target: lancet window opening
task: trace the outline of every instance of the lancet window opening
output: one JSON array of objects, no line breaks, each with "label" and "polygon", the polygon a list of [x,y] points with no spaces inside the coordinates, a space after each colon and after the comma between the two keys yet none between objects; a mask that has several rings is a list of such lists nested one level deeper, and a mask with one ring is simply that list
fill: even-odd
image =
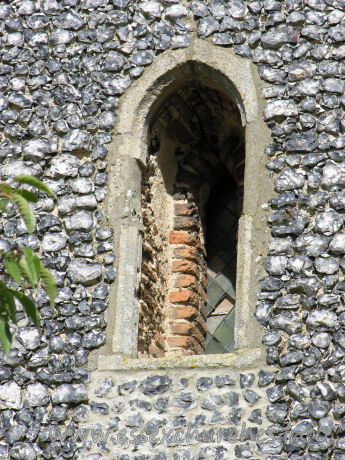
[{"label": "lancet window opening", "polygon": [[234,351],[234,330],[235,324],[237,240],[238,220],[242,210],[245,159],[244,144],[244,131],[237,105],[225,94],[195,78],[183,84],[162,102],[152,118],[150,128],[150,142],[147,168],[143,172],[142,189],[143,243],[139,303],[138,353],[141,357],[213,353],[226,353]]}]

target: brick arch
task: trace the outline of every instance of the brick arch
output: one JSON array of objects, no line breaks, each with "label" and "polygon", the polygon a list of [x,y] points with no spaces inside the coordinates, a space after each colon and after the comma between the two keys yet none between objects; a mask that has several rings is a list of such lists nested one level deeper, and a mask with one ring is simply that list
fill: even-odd
[{"label": "brick arch", "polygon": [[[143,225],[141,207],[141,184],[150,153],[150,136],[154,115],[159,112],[165,101],[182,85],[197,79],[203,84],[228,96],[239,110],[241,125],[246,127],[245,141],[246,149],[246,165],[245,186],[249,191],[243,203],[243,214],[239,223],[239,256],[241,263],[237,278],[237,303],[241,305],[235,327],[235,350],[260,346],[259,328],[253,316],[258,282],[261,272],[256,268],[257,247],[265,248],[267,235],[262,233],[260,222],[264,215],[259,204],[267,200],[271,193],[266,180],[263,188],[258,171],[265,175],[263,149],[271,140],[261,116],[261,100],[258,94],[261,84],[256,68],[248,61],[236,56],[231,49],[220,49],[202,40],[195,40],[189,49],[163,52],[135,83],[125,93],[120,100],[116,130],[110,153],[110,182],[106,212],[109,224],[115,231],[115,249],[118,255],[117,267],[118,277],[110,296],[111,305],[108,312],[109,324],[107,332],[114,339],[102,353],[119,354],[133,356],[137,355],[139,308],[138,292],[141,274],[141,261]],[[224,146],[232,142],[230,137],[224,140]]]}]

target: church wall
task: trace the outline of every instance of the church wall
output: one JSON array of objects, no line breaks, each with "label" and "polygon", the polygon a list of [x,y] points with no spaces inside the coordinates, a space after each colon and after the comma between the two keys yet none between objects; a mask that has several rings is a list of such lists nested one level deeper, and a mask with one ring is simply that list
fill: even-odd
[{"label": "church wall", "polygon": [[[15,2],[0,1],[0,26],[1,34],[0,71],[1,181],[24,172],[38,176],[59,196],[57,204],[42,195],[35,209],[38,222],[36,234],[28,236],[17,216],[11,214],[1,223],[0,249],[19,248],[27,245],[40,252],[43,262],[54,272],[59,289],[54,312],[42,289],[36,298],[43,327],[38,331],[19,310],[17,337],[9,357],[0,352],[0,458],[34,460],[38,458],[76,458],[92,460],[111,458],[191,458],[330,459],[345,459],[343,419],[345,411],[344,353],[344,257],[345,163],[344,78],[345,0],[313,0],[204,2],[196,0],[184,3],[122,0],[23,0]],[[263,219],[253,222],[254,229],[272,233],[268,248],[257,248],[255,270],[267,270],[258,299],[256,317],[263,329],[263,347],[250,354],[243,349],[232,356],[214,358],[194,357],[143,361],[121,356],[121,346],[135,341],[136,331],[123,329],[123,342],[114,353],[113,334],[118,317],[109,316],[116,294],[114,288],[120,245],[112,221],[137,218],[121,212],[126,208],[140,210],[140,190],[124,198],[122,177],[126,174],[130,186],[140,176],[144,161],[136,158],[119,160],[112,152],[115,130],[126,121],[117,118],[118,102],[135,81],[144,81],[147,68],[166,52],[189,50],[198,38],[214,45],[214,49],[230,50],[256,68],[265,87],[258,89],[265,104],[262,115],[271,134],[271,143],[256,137],[261,160],[265,161],[276,193],[261,202]],[[174,425],[188,426],[199,416],[206,430],[232,428],[232,442],[223,438],[217,443],[200,441],[192,445],[160,445],[157,455],[148,442],[133,452],[133,445],[118,448],[120,430],[147,426],[162,433]],[[105,442],[97,440],[98,424],[111,431]],[[124,201],[126,206],[106,203],[107,193]],[[129,288],[136,289],[135,276],[127,263]],[[127,260],[138,260],[139,245],[132,248]],[[241,420],[231,418],[238,408],[242,410]],[[95,429],[83,440],[82,430]],[[132,239],[130,231],[122,237]]]}]

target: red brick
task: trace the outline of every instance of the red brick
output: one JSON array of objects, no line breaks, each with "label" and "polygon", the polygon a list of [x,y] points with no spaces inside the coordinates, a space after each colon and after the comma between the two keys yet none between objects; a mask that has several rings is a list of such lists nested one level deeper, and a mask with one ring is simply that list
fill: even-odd
[{"label": "red brick", "polygon": [[181,336],[170,336],[168,337],[167,338],[167,343],[170,348],[179,348],[183,349],[184,353],[182,354],[203,354],[203,347],[193,338],[195,337]]},{"label": "red brick", "polygon": [[174,257],[182,259],[187,259],[197,261],[198,255],[198,253],[195,247],[187,246],[189,247],[181,246],[176,246],[178,247],[174,247],[173,253]]},{"label": "red brick", "polygon": [[198,325],[203,334],[206,334],[206,322],[203,315],[195,307],[188,305],[186,306],[177,306],[170,309],[169,316],[170,320],[179,320],[183,319],[190,322],[194,321],[194,323]]},{"label": "red brick", "polygon": [[195,234],[191,234],[186,232],[179,232],[171,231],[169,237],[169,242],[172,244],[184,244],[192,246],[196,246],[197,244],[197,239]]},{"label": "red brick", "polygon": [[191,230],[195,230],[199,228],[200,224],[199,220],[195,217],[187,216],[175,216],[173,226],[175,230],[184,230],[182,229]]},{"label": "red brick", "polygon": [[170,324],[170,331],[172,334],[188,336],[193,337],[202,345],[204,344],[204,336],[196,325],[196,324],[185,321],[175,321]]},{"label": "red brick", "polygon": [[178,275],[175,279],[174,283],[174,287],[179,288],[186,288],[190,287],[192,288],[196,288],[196,277],[192,275],[184,274],[186,275]]},{"label": "red brick", "polygon": [[194,204],[188,203],[176,203],[174,206],[174,212],[176,216],[190,216],[196,213],[196,208]]},{"label": "red brick", "polygon": [[186,289],[184,290],[171,292],[169,295],[169,299],[171,303],[183,303],[194,304],[194,305],[198,303],[198,300],[196,294],[190,290]]},{"label": "red brick", "polygon": [[191,274],[197,276],[198,276],[199,268],[196,264],[190,261],[180,260],[182,261],[176,260],[178,261],[173,261],[172,267],[172,271],[175,273],[184,273]]},{"label": "red brick", "polygon": [[181,319],[192,320],[197,317],[198,313],[197,309],[194,307],[187,305],[188,306],[184,306],[171,308],[170,314],[170,318],[173,319]]}]

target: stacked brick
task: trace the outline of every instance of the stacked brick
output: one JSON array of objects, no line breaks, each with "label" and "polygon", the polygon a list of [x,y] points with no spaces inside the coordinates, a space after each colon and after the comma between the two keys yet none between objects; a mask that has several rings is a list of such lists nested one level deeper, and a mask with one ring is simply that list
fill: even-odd
[{"label": "stacked brick", "polygon": [[169,241],[173,249],[173,255],[171,267],[172,277],[172,285],[169,295],[169,323],[166,340],[170,351],[175,354],[203,354],[206,331],[205,312],[204,308],[207,298],[206,289],[207,285],[206,276],[207,269],[205,248],[203,242],[203,232],[202,225],[195,196],[197,192],[191,193],[176,193],[174,208],[174,227],[169,236]]}]

